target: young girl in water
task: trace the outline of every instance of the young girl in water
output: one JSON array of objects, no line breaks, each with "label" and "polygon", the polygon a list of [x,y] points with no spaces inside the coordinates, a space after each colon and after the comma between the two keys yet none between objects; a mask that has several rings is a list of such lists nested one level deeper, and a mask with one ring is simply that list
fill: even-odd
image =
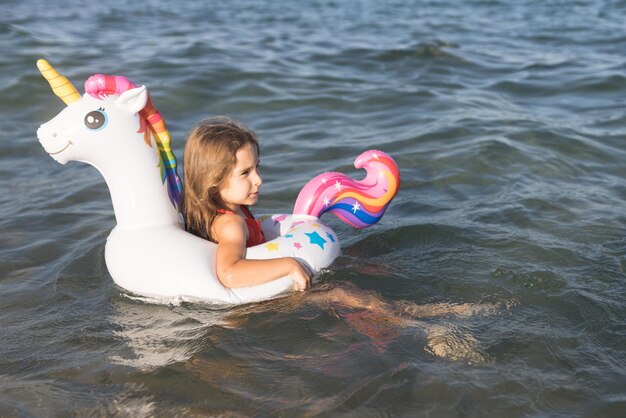
[{"label": "young girl in water", "polygon": [[219,280],[227,288],[245,287],[261,284],[285,276],[290,276],[294,282],[294,289],[302,291],[308,288],[311,274],[295,259],[290,257],[261,260],[246,260],[246,248],[265,242],[260,223],[253,216],[248,208],[257,202],[262,179],[259,170],[259,146],[255,133],[239,123],[227,118],[205,119],[197,124],[190,133],[184,152],[184,183],[181,208],[187,231],[217,244],[216,272]]}]

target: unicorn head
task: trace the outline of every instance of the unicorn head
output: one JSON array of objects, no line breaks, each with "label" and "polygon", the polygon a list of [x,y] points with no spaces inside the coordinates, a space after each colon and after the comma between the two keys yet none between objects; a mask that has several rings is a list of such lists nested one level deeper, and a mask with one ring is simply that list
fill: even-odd
[{"label": "unicorn head", "polygon": [[[98,75],[91,76],[85,83],[85,93],[82,97],[73,85],[56,71],[44,60],[39,60],[37,64],[44,77],[48,80],[55,94],[68,105],[58,115],[38,128],[37,135],[46,152],[59,163],[65,164],[69,161],[81,161],[92,165],[101,172],[110,188],[114,206],[129,206],[122,201],[138,202],[151,200],[142,195],[153,193],[158,201],[164,196],[169,197],[170,209],[176,209],[180,199],[181,183],[176,171],[176,159],[171,150],[171,140],[161,115],[153,104],[145,86],[137,87],[125,77]],[[119,223],[120,215],[115,207]],[[136,207],[143,206],[137,202]]]},{"label": "unicorn head", "polygon": [[[120,155],[112,156],[111,154],[127,153],[124,144],[117,143],[127,138],[126,126],[135,126],[139,129],[138,113],[145,107],[148,97],[147,89],[143,86],[125,91],[121,95],[97,98],[86,95],[76,100],[65,101],[69,105],[53,119],[40,127],[36,133],[40,142],[48,154],[59,163],[65,164],[69,161],[81,161],[89,163],[97,167],[105,167],[108,161],[119,160]],[[120,132],[124,135],[114,135]]]}]

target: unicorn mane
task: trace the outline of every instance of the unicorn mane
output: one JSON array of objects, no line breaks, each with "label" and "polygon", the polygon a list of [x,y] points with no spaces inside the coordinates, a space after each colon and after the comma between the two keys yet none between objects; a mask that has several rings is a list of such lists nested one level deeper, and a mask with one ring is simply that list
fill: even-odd
[{"label": "unicorn mane", "polygon": [[[153,103],[149,94],[146,106],[140,112],[140,125],[139,132],[144,134],[144,142],[151,147],[150,134],[154,137],[157,147],[160,161],[161,179],[163,183],[167,183],[168,196],[175,208],[179,206],[182,188],[182,183],[177,173],[177,160],[171,148],[171,137],[161,114]],[[85,92],[94,98],[101,99],[110,95],[119,95],[126,91],[138,87],[127,78],[122,76],[113,76],[101,74],[97,74],[88,78],[85,82]]]}]

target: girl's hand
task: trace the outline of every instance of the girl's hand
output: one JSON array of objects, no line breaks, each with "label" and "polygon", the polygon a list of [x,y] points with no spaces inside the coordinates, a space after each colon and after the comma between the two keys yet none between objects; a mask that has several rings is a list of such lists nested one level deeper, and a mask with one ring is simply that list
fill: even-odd
[{"label": "girl's hand", "polygon": [[293,260],[293,268],[290,274],[289,274],[292,279],[294,283],[293,287],[295,291],[303,291],[308,289],[310,285],[311,275],[310,271],[306,268],[299,262],[295,259],[291,259]]}]

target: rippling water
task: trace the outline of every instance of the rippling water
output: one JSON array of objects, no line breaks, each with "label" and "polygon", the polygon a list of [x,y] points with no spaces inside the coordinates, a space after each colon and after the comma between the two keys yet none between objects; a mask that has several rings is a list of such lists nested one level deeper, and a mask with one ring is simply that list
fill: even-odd
[{"label": "rippling water", "polygon": [[[207,2],[191,1],[102,2],[7,0],[0,5],[0,186],[1,233],[0,248],[0,416],[485,416],[623,416],[626,405],[626,212],[626,58],[626,1],[421,1]],[[36,140],[36,128],[63,108],[34,67],[40,56],[49,60],[78,86],[92,73],[120,74],[149,87],[174,136],[174,150],[180,159],[186,134],[194,122],[208,115],[227,114],[250,124],[261,137],[265,185],[256,213],[289,212],[299,188],[318,172],[333,170],[360,176],[351,167],[352,159],[367,148],[380,148],[396,158],[402,172],[402,188],[379,225],[358,232],[327,218],[342,239],[344,253],[312,291],[257,304],[227,309],[191,304],[161,306],[130,298],[114,285],[103,262],[104,242],[115,222],[107,188],[95,169],[75,162],[62,167],[46,155]]]}]

